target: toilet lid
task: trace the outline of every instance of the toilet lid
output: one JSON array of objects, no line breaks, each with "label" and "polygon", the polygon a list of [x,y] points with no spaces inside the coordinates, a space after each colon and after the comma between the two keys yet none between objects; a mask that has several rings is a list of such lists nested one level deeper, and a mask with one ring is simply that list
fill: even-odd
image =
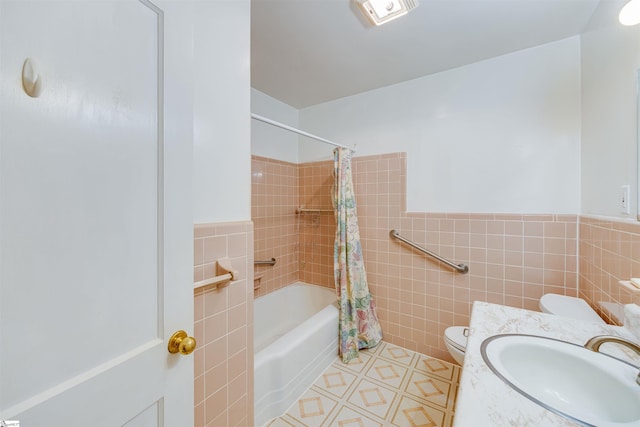
[{"label": "toilet lid", "polygon": [[446,328],[445,333],[445,341],[455,348],[462,352],[464,352],[466,348],[467,340],[467,336],[465,336],[465,329],[468,329],[468,327],[462,326],[454,326]]},{"label": "toilet lid", "polygon": [[591,307],[582,299],[568,296],[553,294],[544,294],[539,301],[539,306],[544,312],[580,320],[604,324],[605,323]]}]

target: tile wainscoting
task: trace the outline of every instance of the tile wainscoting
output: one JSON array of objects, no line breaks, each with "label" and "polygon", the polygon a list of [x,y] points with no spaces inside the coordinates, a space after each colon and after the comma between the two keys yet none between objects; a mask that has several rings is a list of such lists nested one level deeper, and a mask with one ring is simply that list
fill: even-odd
[{"label": "tile wainscoting", "polygon": [[610,324],[621,324],[606,311],[602,309],[600,303],[605,302],[617,304],[640,303],[640,291],[634,293],[620,286],[618,281],[623,280],[627,281],[632,277],[640,277],[640,223],[606,218],[599,218],[584,215],[580,217],[580,242],[579,246],[580,264],[579,296],[588,301]]},{"label": "tile wainscoting", "polygon": [[195,427],[246,426],[253,424],[253,224],[249,222],[198,224],[194,226],[194,282],[215,276],[216,259],[228,257],[241,277],[218,289],[204,288],[194,291],[194,332],[198,345],[194,355]]}]

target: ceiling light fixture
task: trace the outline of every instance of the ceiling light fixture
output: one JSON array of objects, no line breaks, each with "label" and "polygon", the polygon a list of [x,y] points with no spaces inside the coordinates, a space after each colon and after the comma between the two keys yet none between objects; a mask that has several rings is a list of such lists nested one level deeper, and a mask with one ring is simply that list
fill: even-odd
[{"label": "ceiling light fixture", "polygon": [[640,23],[640,0],[630,0],[621,10],[619,16],[619,20],[621,24],[628,26],[635,25]]},{"label": "ceiling light fixture", "polygon": [[371,22],[377,26],[409,13],[407,12],[418,6],[418,0],[356,0],[358,5]]}]

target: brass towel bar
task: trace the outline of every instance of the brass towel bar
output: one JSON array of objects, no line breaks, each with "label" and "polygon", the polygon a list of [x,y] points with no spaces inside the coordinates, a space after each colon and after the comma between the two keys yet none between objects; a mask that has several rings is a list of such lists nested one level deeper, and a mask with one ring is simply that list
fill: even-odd
[{"label": "brass towel bar", "polygon": [[203,287],[207,287],[214,285],[217,287],[225,285],[229,282],[238,279],[239,275],[238,271],[234,269],[229,258],[221,258],[216,261],[216,276],[200,281],[194,283],[194,289],[198,289]]}]

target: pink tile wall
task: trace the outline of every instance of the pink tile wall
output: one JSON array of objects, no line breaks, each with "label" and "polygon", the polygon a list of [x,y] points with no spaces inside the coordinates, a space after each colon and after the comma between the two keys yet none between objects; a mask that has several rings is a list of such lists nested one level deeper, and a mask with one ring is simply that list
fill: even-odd
[{"label": "pink tile wall", "polygon": [[629,291],[619,284],[619,280],[628,280],[632,277],[640,277],[640,224],[580,216],[580,265],[579,296],[586,300],[608,321],[613,324],[620,324],[615,319],[611,317],[609,312],[602,309],[599,303],[603,301],[621,304],[633,303],[640,304],[640,295]]},{"label": "pink tile wall", "polygon": [[260,287],[254,295],[257,297],[281,288],[298,280],[298,227],[296,211],[298,204],[298,166],[294,164],[260,157],[252,155],[252,220],[254,224],[255,250],[255,260],[268,260],[276,257],[276,266],[255,266],[255,277],[261,277]]},{"label": "pink tile wall", "polygon": [[[453,325],[468,325],[472,302],[476,300],[493,302],[537,311],[538,298],[544,293],[551,292],[576,296],[577,289],[577,219],[575,215],[405,213],[406,157],[404,153],[354,158],[354,179],[363,249],[370,287],[375,298],[387,341],[436,357],[450,360],[442,338],[446,327]],[[470,271],[465,275],[457,273],[389,236],[390,229],[395,229],[404,237],[454,262],[468,264]]]},{"label": "pink tile wall", "polygon": [[334,288],[334,271],[333,248],[335,233],[335,221],[332,208],[331,193],[333,182],[333,161],[328,161],[299,164],[298,170],[298,180],[299,206],[303,208],[319,209],[317,212],[304,213],[298,214],[299,258],[299,264],[298,279],[304,282]]},{"label": "pink tile wall", "polygon": [[[273,257],[277,260],[275,266],[255,266],[255,275],[261,277],[260,288],[256,290],[255,296],[259,297],[288,285],[298,280],[328,287],[333,287],[333,253],[334,223],[330,194],[333,176],[333,162],[319,162],[298,165],[252,155],[252,219],[254,223],[255,249],[255,259],[267,260]],[[298,208],[319,209],[313,212],[298,212]]]},{"label": "pink tile wall", "polygon": [[[367,264],[370,286],[375,293],[387,340],[432,356],[448,359],[442,340],[444,329],[452,325],[468,325],[472,302],[477,300],[497,303],[537,311],[539,297],[547,292],[576,296],[576,217],[551,215],[465,214],[434,214],[412,213],[399,218],[378,219],[378,228],[366,230],[363,236],[365,259],[375,258],[375,262]],[[463,275],[388,237],[388,229],[395,228],[404,237],[456,263],[466,263],[469,267],[469,273]]]},{"label": "pink tile wall", "polygon": [[194,330],[198,346],[194,353],[195,369],[194,393],[195,397],[195,427],[211,427],[244,426],[253,425],[253,226],[251,222],[198,224],[194,228],[194,282],[215,276],[216,259],[228,257],[240,277],[219,289],[203,288],[194,291]]},{"label": "pink tile wall", "polygon": [[[353,158],[353,176],[358,207],[358,217],[369,284],[379,309],[379,314],[387,341],[432,356],[451,360],[442,339],[445,327],[468,324],[472,302],[478,299],[537,311],[539,296],[549,292],[577,296],[577,217],[573,215],[407,213],[405,205],[406,187],[406,155],[401,153]],[[302,214],[298,219],[300,246],[298,279],[308,282],[333,287],[333,253],[334,221],[332,213]],[[331,209],[330,195],[333,179],[333,161],[299,164],[299,206]],[[467,263],[470,269],[469,275],[461,275],[388,236],[391,229],[397,229],[402,236],[457,263]]]}]

